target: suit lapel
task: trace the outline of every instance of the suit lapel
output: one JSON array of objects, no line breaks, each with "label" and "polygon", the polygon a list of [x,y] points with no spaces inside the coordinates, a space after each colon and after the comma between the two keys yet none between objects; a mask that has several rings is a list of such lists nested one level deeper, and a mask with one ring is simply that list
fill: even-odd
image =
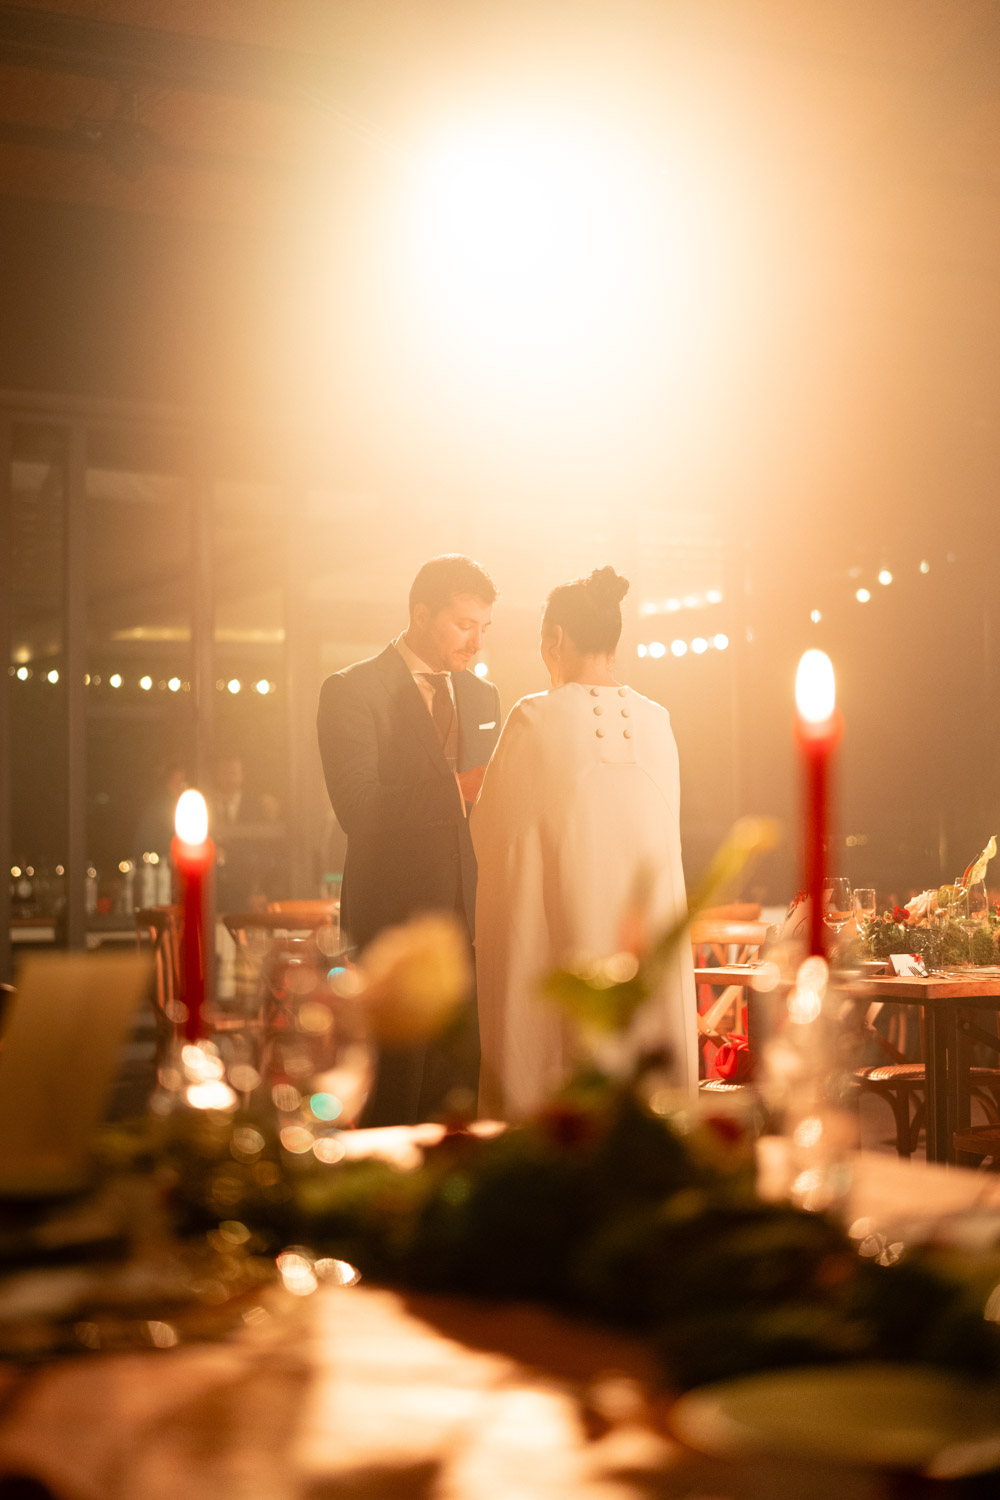
[{"label": "suit lapel", "polygon": [[447,775],[451,775],[438,734],[425,703],[410,671],[394,646],[390,644],[377,659],[390,697],[399,713],[415,736],[425,748],[437,768]]}]

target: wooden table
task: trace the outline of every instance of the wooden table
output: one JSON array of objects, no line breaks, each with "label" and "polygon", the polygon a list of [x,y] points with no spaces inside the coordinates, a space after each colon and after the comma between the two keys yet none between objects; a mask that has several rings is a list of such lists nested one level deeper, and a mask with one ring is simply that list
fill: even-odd
[{"label": "wooden table", "polygon": [[1000,976],[971,972],[966,976],[933,976],[926,978],[903,978],[887,975],[857,981],[852,989],[863,999],[919,1006],[924,1011],[927,1121],[927,1161],[954,1163],[953,1134],[970,1123],[970,1069],[971,1063],[970,1010],[987,1009],[1000,1013]]},{"label": "wooden table", "polygon": [[[308,1297],[280,1294],[229,1343],[182,1346],[176,1350],[63,1360],[32,1370],[21,1384],[13,1368],[0,1366],[0,1475],[15,1472],[42,1481],[59,1500],[406,1500],[688,1500],[694,1495],[736,1500],[872,1500],[885,1494],[875,1475],[805,1460],[749,1458],[737,1466],[696,1456],[669,1436],[669,1399],[641,1342],[566,1319],[544,1309],[442,1297],[407,1297],[383,1289],[326,1285]],[[1000,1178],[859,1152],[849,1213],[885,1225],[978,1207],[1000,1210]],[[782,1180],[780,1140],[759,1143],[763,1192]],[[373,1133],[387,1155],[412,1143],[406,1128]],[[420,1139],[431,1139],[435,1127],[420,1127]]]}]

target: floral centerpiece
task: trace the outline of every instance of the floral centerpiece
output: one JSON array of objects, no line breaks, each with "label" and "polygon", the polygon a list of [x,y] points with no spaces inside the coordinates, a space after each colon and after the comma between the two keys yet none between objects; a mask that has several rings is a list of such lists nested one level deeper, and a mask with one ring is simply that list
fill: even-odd
[{"label": "floral centerpiece", "polygon": [[[678,1103],[659,1082],[664,1058],[601,1047],[582,1055],[576,1075],[532,1120],[488,1135],[458,1118],[408,1167],[331,1150],[331,1132],[316,1128],[324,1149],[289,1151],[264,1099],[257,1115],[173,1116],[167,1159],[174,1212],[187,1233],[246,1235],[248,1244],[279,1259],[295,1245],[296,1263],[352,1268],[382,1284],[491,1299],[536,1302],[634,1332],[652,1342],[675,1388],[749,1371],[798,1364],[872,1358],[933,1363],[990,1376],[1000,1374],[1000,1327],[984,1318],[983,1307],[1000,1274],[995,1256],[982,1276],[961,1277],[943,1252],[863,1253],[835,1217],[761,1199],[756,1190],[754,1136],[744,1120],[717,1104],[706,1111]],[[413,1038],[445,1006],[441,992],[460,974],[452,939],[423,922],[382,942],[352,978],[354,996],[369,994],[373,1026]],[[628,961],[559,972],[547,984],[550,1001],[567,1008],[581,1028],[620,1038],[639,1004],[654,991],[663,958],[686,936],[687,919],[655,944],[635,944]],[[692,907],[705,903],[770,840],[770,830],[747,823],[726,843]]]},{"label": "floral centerpiece", "polygon": [[904,905],[877,915],[862,929],[861,939],[866,955],[872,959],[886,959],[892,954],[920,954],[930,968],[951,967],[969,963],[984,966],[1000,963],[1000,905],[988,906],[983,893],[983,913],[975,918],[968,909],[969,894],[983,884],[988,863],[996,853],[996,839],[993,835],[979,857],[966,867],[961,877],[952,883],[920,892]]}]

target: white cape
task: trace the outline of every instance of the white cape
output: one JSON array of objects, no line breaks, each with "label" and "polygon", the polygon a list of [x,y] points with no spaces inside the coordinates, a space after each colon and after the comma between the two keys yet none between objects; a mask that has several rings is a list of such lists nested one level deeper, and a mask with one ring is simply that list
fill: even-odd
[{"label": "white cape", "polygon": [[[579,1048],[572,1026],[557,1008],[540,995],[540,978],[575,954],[610,956],[622,947],[622,922],[640,877],[649,881],[649,933],[655,939],[684,911],[686,901],[680,849],[678,756],[667,710],[629,689],[571,684],[520,700],[508,717],[471,816],[471,830],[479,867],[476,924],[477,985],[482,1049],[480,1114],[512,1120],[530,1113],[564,1082]],[[664,1044],[673,1056],[671,1083],[688,1092],[697,1088],[697,1020],[691,949],[685,941],[675,955],[659,990],[635,1019],[634,1040],[644,1046]]]}]

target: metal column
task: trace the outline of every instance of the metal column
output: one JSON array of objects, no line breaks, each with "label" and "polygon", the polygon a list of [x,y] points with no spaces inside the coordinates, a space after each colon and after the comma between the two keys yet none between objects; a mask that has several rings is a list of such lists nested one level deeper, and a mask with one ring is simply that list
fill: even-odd
[{"label": "metal column", "polygon": [[215,616],[214,581],[214,487],[209,473],[200,464],[192,478],[191,497],[191,661],[194,726],[194,784],[207,795],[209,789],[213,749],[215,710],[215,659],[214,638]]},{"label": "metal column", "polygon": [[0,982],[10,982],[12,975],[10,871],[12,861],[11,764],[11,724],[14,680],[9,672],[12,654],[12,585],[13,581],[12,548],[13,530],[12,421],[0,418]]},{"label": "metal column", "polygon": [[310,796],[313,765],[316,757],[313,652],[308,586],[311,575],[312,546],[306,515],[307,494],[303,484],[288,495],[285,532],[284,629],[285,728],[288,766],[286,826],[289,857],[288,875],[291,897],[302,899],[318,895],[314,853],[315,818],[310,816],[313,800]]},{"label": "metal column", "polygon": [[87,745],[86,688],[87,581],[86,576],[86,428],[78,421],[67,429],[63,587],[63,606],[66,724],[66,942],[69,949],[83,949],[86,943],[86,876],[88,853],[86,846]]}]

